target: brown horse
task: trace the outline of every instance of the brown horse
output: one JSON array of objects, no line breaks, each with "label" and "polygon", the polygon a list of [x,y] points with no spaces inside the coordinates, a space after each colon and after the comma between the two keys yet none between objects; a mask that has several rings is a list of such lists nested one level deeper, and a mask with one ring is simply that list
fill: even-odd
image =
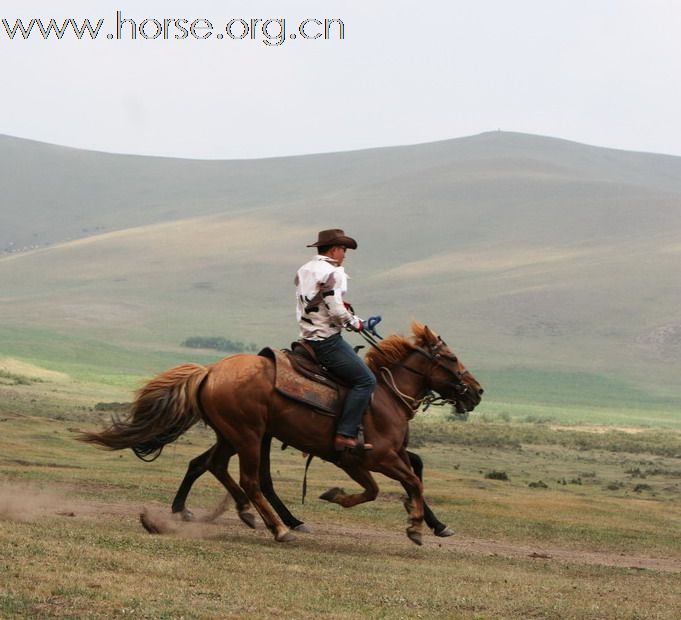
[{"label": "brown horse", "polygon": [[[242,490],[231,477],[228,472],[228,464],[231,458],[236,452],[232,447],[225,444],[224,439],[218,438],[217,442],[207,450],[190,461],[185,475],[177,491],[172,503],[171,509],[174,514],[180,514],[183,520],[191,522],[194,518],[193,512],[186,506],[187,497],[196,480],[209,470],[229,493],[209,516],[207,520],[213,520],[227,510],[230,495],[235,502],[238,515],[249,527],[256,528],[255,516],[250,511],[250,503]],[[261,466],[260,485],[263,493],[285,525],[295,531],[306,532],[310,531],[306,524],[293,515],[275,491],[270,470],[270,455],[272,436],[264,435],[261,450]],[[455,534],[446,524],[440,521],[424,499],[424,521],[437,537],[447,537]],[[407,449],[407,455],[411,466],[423,484],[424,464],[419,455]],[[329,493],[324,493],[321,498],[326,498]],[[404,508],[408,508],[407,501]]]},{"label": "brown horse", "polygon": [[409,422],[426,394],[432,390],[454,403],[459,410],[471,411],[480,401],[483,390],[441,338],[424,325],[413,323],[411,340],[397,335],[388,337],[366,355],[367,363],[379,380],[369,412],[364,417],[365,432],[375,449],[360,455],[335,452],[333,442],[335,421],[281,395],[274,390],[274,366],[270,359],[262,356],[242,354],[226,358],[208,367],[195,364],[181,365],[158,375],[139,390],[127,420],[117,420],[105,431],[84,433],[81,439],[113,449],[132,448],[139,457],[156,453],[202,419],[239,454],[241,487],[277,541],[292,540],[292,536],[263,494],[260,485],[261,449],[264,435],[270,435],[302,451],[335,463],[364,489],[362,493],[349,495],[337,489],[324,498],[346,508],[377,498],[378,487],[370,472],[378,472],[400,482],[410,498],[407,536],[419,545],[424,515],[422,484],[410,465],[406,452]]}]

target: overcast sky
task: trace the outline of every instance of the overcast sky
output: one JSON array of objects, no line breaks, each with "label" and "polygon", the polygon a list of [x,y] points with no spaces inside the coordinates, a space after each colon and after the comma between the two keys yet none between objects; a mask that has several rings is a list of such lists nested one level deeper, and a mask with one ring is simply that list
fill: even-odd
[{"label": "overcast sky", "polygon": [[[10,39],[0,23],[0,133],[78,147],[115,152],[203,158],[250,158],[417,143],[458,137],[498,129],[548,135],[603,146],[681,155],[681,0],[461,0],[406,2],[399,0],[157,1],[1,0],[0,15],[13,28],[16,19],[77,19],[104,20],[97,41],[77,40],[71,33],[45,42],[35,29],[28,40]],[[116,35],[116,10],[139,26],[145,20],[211,20],[215,30],[204,41],[187,35],[167,21],[168,38],[152,38],[157,30],[153,21],[132,41],[130,22],[123,25],[124,40],[108,39],[107,34]],[[255,38],[231,39],[224,27],[231,19],[286,19],[286,42],[267,46],[258,23]],[[304,19],[340,18],[346,27],[342,41],[332,29],[333,39],[304,40],[298,33],[298,24]],[[271,22],[267,32],[276,44],[280,24]],[[243,23],[234,21],[231,35],[244,35]],[[306,34],[317,34],[317,22],[308,22]],[[199,36],[209,34],[201,21],[194,32]]]}]

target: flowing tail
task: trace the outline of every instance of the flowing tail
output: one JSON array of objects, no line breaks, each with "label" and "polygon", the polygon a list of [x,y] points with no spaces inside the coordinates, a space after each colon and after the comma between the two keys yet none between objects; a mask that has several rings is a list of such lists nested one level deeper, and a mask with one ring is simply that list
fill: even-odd
[{"label": "flowing tail", "polygon": [[171,369],[155,377],[139,390],[125,419],[114,417],[110,426],[100,432],[84,432],[78,437],[81,441],[98,444],[112,450],[131,448],[137,457],[146,461],[156,460],[161,453],[165,445],[174,441],[202,418],[199,402],[199,389],[209,371],[207,367],[197,364],[184,364]]}]

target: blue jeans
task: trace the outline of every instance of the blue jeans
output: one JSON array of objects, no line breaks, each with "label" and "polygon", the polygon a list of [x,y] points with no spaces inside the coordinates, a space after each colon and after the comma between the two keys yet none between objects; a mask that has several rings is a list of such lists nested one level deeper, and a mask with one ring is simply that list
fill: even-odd
[{"label": "blue jeans", "polygon": [[337,433],[350,437],[357,437],[363,414],[367,408],[376,384],[376,378],[361,357],[357,355],[350,344],[343,340],[341,334],[339,333],[319,341],[306,340],[314,350],[319,360],[327,369],[352,386],[347,396],[337,428]]}]

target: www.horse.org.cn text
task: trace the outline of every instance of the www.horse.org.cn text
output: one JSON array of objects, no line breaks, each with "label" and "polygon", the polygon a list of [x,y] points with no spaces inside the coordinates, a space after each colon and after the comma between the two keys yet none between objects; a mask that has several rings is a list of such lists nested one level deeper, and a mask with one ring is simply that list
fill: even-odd
[{"label": "www.horse.org.cn text", "polygon": [[341,41],[345,39],[345,23],[340,18],[309,18],[290,20],[283,18],[234,18],[215,20],[204,18],[136,18],[124,15],[117,10],[113,28],[107,33],[105,25],[112,23],[104,18],[88,19],[67,18],[60,20],[53,18],[1,18],[0,35],[16,41],[24,41],[30,39],[56,40],[71,39],[79,40],[154,41],[214,40],[219,41],[255,41],[271,47],[278,47],[289,41]]}]

